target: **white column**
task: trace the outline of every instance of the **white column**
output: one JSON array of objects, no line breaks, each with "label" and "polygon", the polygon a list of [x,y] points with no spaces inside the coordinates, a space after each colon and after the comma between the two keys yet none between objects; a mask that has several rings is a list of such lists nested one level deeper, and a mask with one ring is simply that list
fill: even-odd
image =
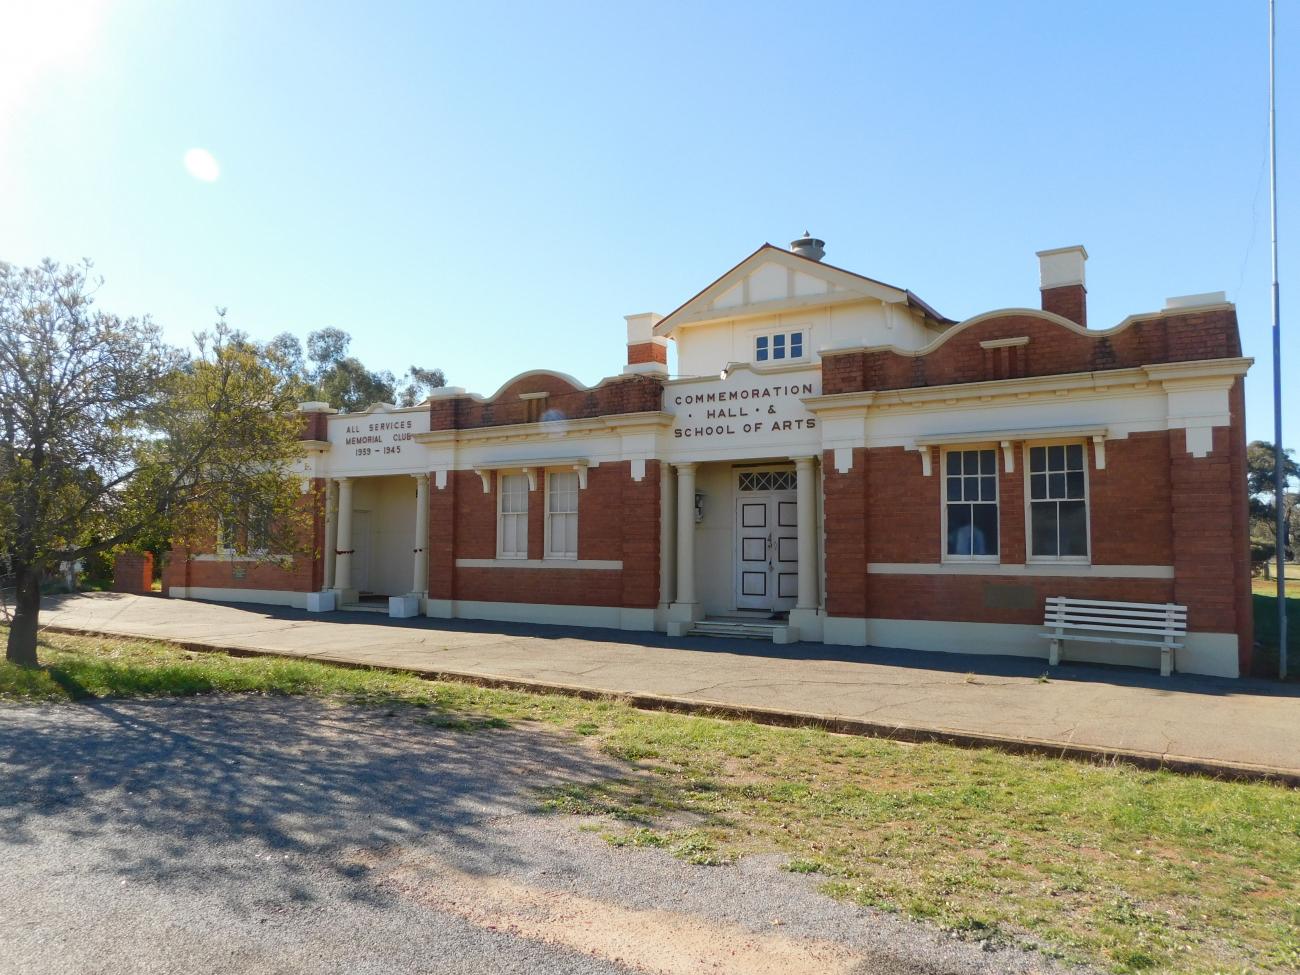
[{"label": "white column", "polygon": [[695,591],[694,549],[695,545],[695,463],[676,464],[678,485],[677,496],[677,554],[676,603],[691,606],[696,602]]},{"label": "white column", "polygon": [[341,477],[338,481],[338,507],[336,541],[337,553],[334,576],[334,589],[342,591],[351,589],[352,531],[352,479]]},{"label": "white column", "polygon": [[797,609],[814,611],[818,608],[817,589],[817,513],[815,489],[815,467],[813,457],[795,457],[797,479],[798,581]]},{"label": "white column", "polygon": [[427,595],[428,581],[428,557],[427,548],[428,542],[429,474],[414,474],[417,484],[415,531],[413,554],[413,579],[412,594],[422,598]]},{"label": "white column", "polygon": [[675,488],[670,464],[659,461],[660,481],[661,526],[660,535],[660,606],[665,609],[672,603],[675,594],[676,576],[676,544],[677,529],[676,514],[677,510]]},{"label": "white column", "polygon": [[324,540],[324,548],[323,559],[324,567],[322,589],[327,590],[334,588],[336,556],[337,520],[338,509],[336,482],[332,479],[327,479],[325,487]]}]

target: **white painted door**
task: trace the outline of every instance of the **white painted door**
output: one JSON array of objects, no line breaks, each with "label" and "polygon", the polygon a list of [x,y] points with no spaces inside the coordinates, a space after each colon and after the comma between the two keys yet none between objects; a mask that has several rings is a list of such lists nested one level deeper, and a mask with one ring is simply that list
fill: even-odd
[{"label": "white painted door", "polygon": [[793,471],[744,471],[739,473],[736,524],[736,605],[738,609],[785,611],[795,607],[798,590],[797,504]]},{"label": "white painted door", "polygon": [[351,573],[352,577],[352,587],[362,593],[370,591],[372,549],[371,512],[353,509],[352,528],[353,552]]}]

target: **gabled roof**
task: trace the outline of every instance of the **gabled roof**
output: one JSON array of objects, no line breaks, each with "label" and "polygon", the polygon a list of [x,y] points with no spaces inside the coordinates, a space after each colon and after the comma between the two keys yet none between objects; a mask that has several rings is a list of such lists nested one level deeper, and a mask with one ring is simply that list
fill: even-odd
[{"label": "gabled roof", "polygon": [[938,325],[951,324],[953,320],[943,316],[911,292],[841,268],[797,254],[769,243],[764,244],[666,316],[654,328],[655,335],[668,335],[679,326],[739,316],[725,308],[714,307],[713,302],[725,295],[765,263],[779,263],[805,276],[819,279],[828,285],[827,292],[751,303],[741,312],[740,316],[768,314],[810,305],[855,301],[870,298],[891,303],[905,303]]}]

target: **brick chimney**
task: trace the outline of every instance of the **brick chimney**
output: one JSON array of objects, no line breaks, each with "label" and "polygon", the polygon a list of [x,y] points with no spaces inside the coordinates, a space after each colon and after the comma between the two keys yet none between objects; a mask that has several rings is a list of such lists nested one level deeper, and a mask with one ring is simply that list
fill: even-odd
[{"label": "brick chimney", "polygon": [[1087,328],[1085,266],[1088,255],[1082,244],[1068,247],[1039,251],[1041,306],[1043,310],[1057,314]]},{"label": "brick chimney", "polygon": [[663,317],[655,313],[644,313],[625,316],[627,327],[627,364],[623,370],[623,374],[641,374],[667,376],[667,338],[653,335],[653,329]]}]

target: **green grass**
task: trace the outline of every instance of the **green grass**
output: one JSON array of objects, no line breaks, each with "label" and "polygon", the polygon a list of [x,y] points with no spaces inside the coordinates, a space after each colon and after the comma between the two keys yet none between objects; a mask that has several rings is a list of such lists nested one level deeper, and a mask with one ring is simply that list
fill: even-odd
[{"label": "green grass", "polygon": [[[1278,624],[1275,582],[1254,579],[1252,599],[1256,641],[1258,645],[1257,659],[1252,669],[1257,674],[1274,677],[1278,674]],[[1293,581],[1288,577],[1287,602],[1287,635],[1289,680],[1300,680],[1300,580]]]},{"label": "green grass", "polygon": [[569,737],[574,749],[595,748],[626,763],[626,776],[594,785],[572,784],[541,795],[546,810],[593,817],[596,831],[618,846],[660,848],[693,864],[720,864],[750,853],[782,853],[791,872],[808,875],[832,896],[930,921],[971,937],[1031,941],[1057,954],[1120,972],[1234,973],[1300,970],[1300,794],[1277,786],[1236,783],[938,745],[917,745],[637,710],[622,703],[496,690],[302,661],[192,653],[157,643],[50,636],[41,647],[45,669],[31,672],[0,666],[0,695],[23,700],[66,701],[89,696],[224,693],[307,694],[368,706],[422,708],[431,723],[490,734],[493,728],[539,722]]}]

